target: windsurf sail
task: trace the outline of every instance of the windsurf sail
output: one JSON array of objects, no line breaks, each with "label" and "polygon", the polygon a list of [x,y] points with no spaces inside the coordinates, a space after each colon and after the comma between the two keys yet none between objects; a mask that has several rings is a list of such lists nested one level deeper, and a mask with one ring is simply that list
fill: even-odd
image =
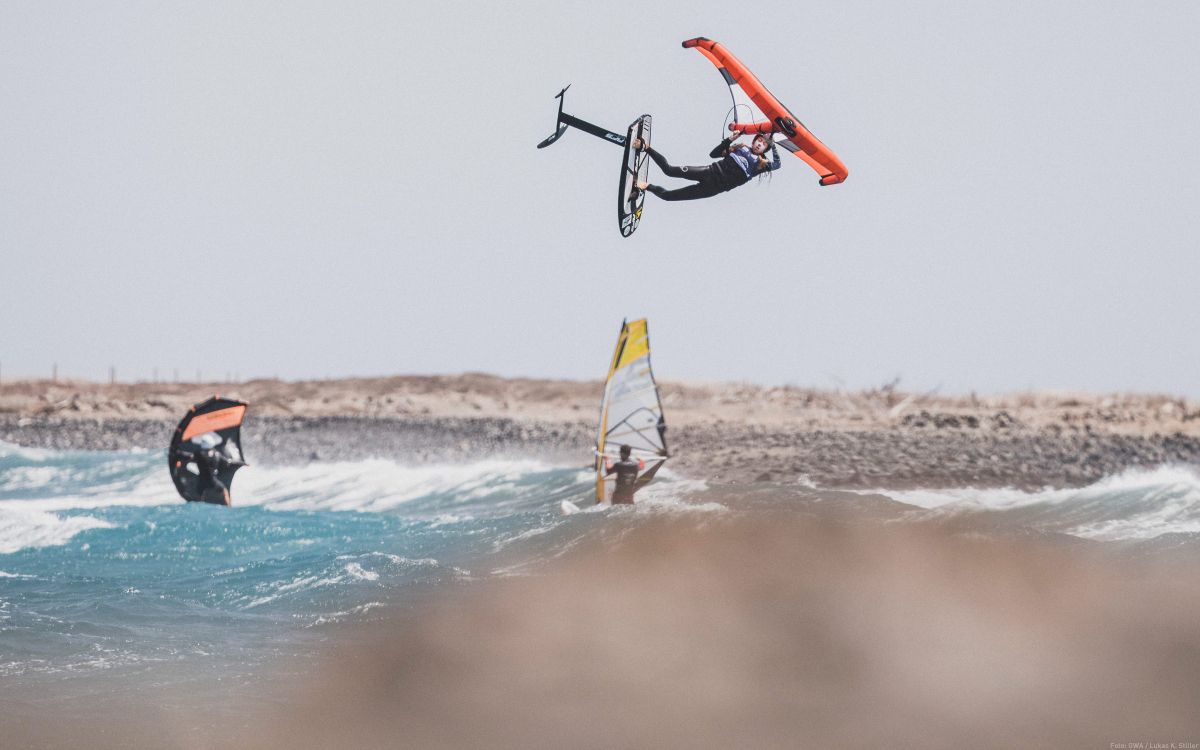
[{"label": "windsurf sail", "polygon": [[180,495],[188,502],[206,502],[216,504],[227,504],[227,494],[236,470],[245,464],[240,437],[240,428],[248,405],[244,402],[215,396],[192,407],[182,419],[174,433],[168,451],[168,463],[173,481]]},{"label": "windsurf sail", "polygon": [[[729,130],[753,135],[758,134],[780,133],[784,137],[777,144],[791,152],[811,166],[820,176],[819,185],[832,185],[845,181],[849,172],[839,158],[807,129],[762,83],[743,63],[721,44],[700,36],[682,43],[683,48],[695,48],[713,63],[730,89],[734,102],[732,123],[728,126]],[[738,88],[744,96],[738,96]]]},{"label": "windsurf sail", "polygon": [[596,449],[596,503],[610,499],[615,478],[605,476],[605,462],[620,460],[620,445],[628,445],[631,449],[631,458],[644,460],[648,466],[638,478],[639,486],[648,483],[669,456],[665,437],[666,425],[656,383],[651,368],[647,321],[643,319],[630,323],[623,323],[606,382],[600,415]]}]

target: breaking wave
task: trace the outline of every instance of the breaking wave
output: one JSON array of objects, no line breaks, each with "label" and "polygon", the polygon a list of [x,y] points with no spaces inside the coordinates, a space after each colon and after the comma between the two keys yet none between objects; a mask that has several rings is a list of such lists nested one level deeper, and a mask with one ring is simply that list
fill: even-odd
[{"label": "breaking wave", "polygon": [[985,516],[1010,523],[1102,541],[1145,540],[1168,534],[1200,534],[1200,477],[1193,468],[1181,466],[1165,466],[1151,470],[1131,470],[1078,489],[1046,489],[1036,492],[1025,492],[1014,489],[980,489],[877,491],[893,499],[928,510],[932,516]]}]

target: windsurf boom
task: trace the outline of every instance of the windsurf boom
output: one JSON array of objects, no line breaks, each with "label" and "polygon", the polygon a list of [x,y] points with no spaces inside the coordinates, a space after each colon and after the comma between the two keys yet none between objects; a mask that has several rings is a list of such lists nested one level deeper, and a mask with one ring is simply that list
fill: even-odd
[{"label": "windsurf boom", "polygon": [[240,439],[240,428],[248,405],[244,402],[215,396],[192,407],[179,424],[173,435],[168,451],[168,463],[173,481],[180,495],[188,502],[204,502],[223,505],[228,504],[228,492],[236,470],[245,464]]},{"label": "windsurf boom", "polygon": [[638,485],[642,486],[650,481],[669,456],[665,438],[666,426],[661,403],[651,368],[647,321],[643,319],[630,323],[623,323],[605,386],[599,421],[596,449],[596,502],[600,503],[611,497],[614,481],[604,475],[607,460],[620,461],[620,445],[629,445],[632,459],[643,459],[649,467],[637,478]]},{"label": "windsurf boom", "polygon": [[[840,159],[808,130],[761,82],[743,63],[721,44],[702,37],[682,42],[683,48],[695,48],[715,65],[734,96],[734,122],[728,126],[730,130],[752,135],[757,134],[781,133],[785,139],[778,142],[781,147],[793,153],[812,167],[820,176],[819,185],[830,185],[844,182],[849,172]],[[742,90],[765,117],[764,121],[739,122],[737,97],[734,91],[735,85]],[[756,120],[751,110],[751,120]]]}]

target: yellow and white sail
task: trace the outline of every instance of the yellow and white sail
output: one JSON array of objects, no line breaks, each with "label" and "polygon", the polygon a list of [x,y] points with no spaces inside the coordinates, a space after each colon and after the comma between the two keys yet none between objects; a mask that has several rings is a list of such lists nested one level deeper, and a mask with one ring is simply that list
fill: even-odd
[{"label": "yellow and white sail", "polygon": [[656,383],[651,369],[647,322],[642,319],[631,323],[623,323],[606,382],[600,416],[596,449],[596,503],[603,502],[611,496],[614,478],[605,477],[605,465],[608,460],[619,461],[620,445],[630,445],[632,458],[645,460],[647,468],[639,478],[639,483],[648,482],[669,455],[665,439],[666,425]]}]

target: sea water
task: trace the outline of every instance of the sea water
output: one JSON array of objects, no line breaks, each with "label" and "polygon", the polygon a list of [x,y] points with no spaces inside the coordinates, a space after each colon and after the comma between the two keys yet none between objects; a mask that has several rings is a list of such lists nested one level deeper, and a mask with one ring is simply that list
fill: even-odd
[{"label": "sea water", "polygon": [[[847,492],[796,484],[715,485],[663,473],[638,495],[638,506],[602,510],[591,505],[593,473],[585,468],[557,466],[530,460],[488,460],[464,465],[406,466],[383,460],[281,467],[251,465],[239,471],[232,486],[233,507],[183,503],[170,481],[164,452],[59,452],[0,445],[0,695],[71,695],[103,691],[235,695],[249,687],[266,666],[285,662],[297,670],[340,626],[410,612],[432,594],[495,577],[537,574],[581,542],[612,539],[649,517],[666,516],[696,525],[769,515],[829,516],[849,521],[898,523],[969,517],[1110,545],[1134,545],[1140,550],[1200,548],[1200,477],[1190,468],[1174,467],[1127,473],[1082,489]],[[568,499],[588,511],[564,516],[559,508]]]}]

